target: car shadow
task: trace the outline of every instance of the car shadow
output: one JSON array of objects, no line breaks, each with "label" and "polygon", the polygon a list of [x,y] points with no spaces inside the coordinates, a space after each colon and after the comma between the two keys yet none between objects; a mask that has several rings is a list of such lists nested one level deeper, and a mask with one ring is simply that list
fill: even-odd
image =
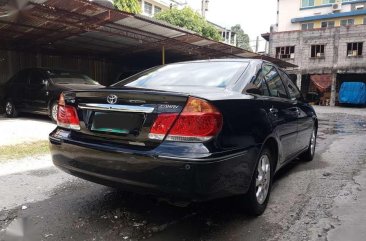
[{"label": "car shadow", "polygon": [[[228,232],[235,233],[245,233],[245,240],[266,240],[277,233],[272,224],[268,225],[267,216],[275,215],[268,210],[260,217],[255,218],[246,214],[238,208],[238,198],[227,198],[192,204],[186,207],[173,206],[165,201],[153,196],[130,193],[122,190],[106,187],[78,179],[53,189],[48,199],[28,205],[33,208],[22,211],[19,216],[32,217],[37,229],[54,235],[47,240],[54,240],[69,239],[65,236],[69,235],[75,240],[92,240],[96,235],[102,240],[142,240],[146,239],[153,240],[226,240]],[[305,170],[312,167],[299,159],[295,159],[284,167],[275,175],[273,189],[276,189],[277,184],[283,181],[292,174],[300,170]],[[45,117],[37,117],[41,120],[48,121]],[[23,118],[31,118],[32,116]]]},{"label": "car shadow", "polygon": [[[49,194],[49,198],[29,205],[31,208],[18,213],[19,217],[31,217],[38,230],[54,234],[48,240],[59,240],[67,235],[71,236],[76,240],[90,240],[97,235],[102,240],[120,240],[124,239],[139,240],[145,239],[154,240],[206,240],[213,236],[215,240],[225,240],[227,232],[241,233],[244,229],[246,240],[259,240],[266,239],[274,235],[273,224],[268,225],[267,217],[273,215],[269,209],[260,217],[255,218],[247,215],[238,208],[238,198],[227,198],[192,204],[186,207],[180,207],[174,206],[156,197],[131,193],[118,189],[110,188],[78,179],[54,188]],[[279,171],[274,180],[274,184],[283,181],[301,165],[302,161],[296,160]]]}]

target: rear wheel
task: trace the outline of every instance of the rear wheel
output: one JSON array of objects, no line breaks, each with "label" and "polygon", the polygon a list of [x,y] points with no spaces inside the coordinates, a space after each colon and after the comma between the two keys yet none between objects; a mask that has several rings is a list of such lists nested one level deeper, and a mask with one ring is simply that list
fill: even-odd
[{"label": "rear wheel", "polygon": [[5,113],[7,117],[12,118],[17,117],[18,115],[18,113],[14,104],[11,100],[7,100],[5,103]]},{"label": "rear wheel", "polygon": [[271,189],[273,172],[273,166],[272,168],[273,162],[272,155],[271,151],[267,148],[265,148],[260,155],[259,161],[258,161],[255,172],[250,185],[248,192],[245,196],[246,202],[245,208],[247,213],[254,216],[258,216],[262,214],[265,210],[268,203],[269,198]]},{"label": "rear wheel", "polygon": [[314,157],[316,145],[316,139],[317,135],[316,128],[314,127],[312,132],[310,140],[308,149],[302,155],[301,153],[300,159],[306,161],[311,161],[315,158]]}]

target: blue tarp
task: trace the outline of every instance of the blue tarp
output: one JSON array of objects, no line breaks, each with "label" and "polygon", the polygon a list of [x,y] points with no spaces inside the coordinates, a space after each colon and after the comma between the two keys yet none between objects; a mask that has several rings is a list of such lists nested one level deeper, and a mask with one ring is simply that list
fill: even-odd
[{"label": "blue tarp", "polygon": [[366,104],[366,84],[362,82],[344,82],[341,86],[339,94],[339,102],[345,104],[355,104],[362,105]]}]

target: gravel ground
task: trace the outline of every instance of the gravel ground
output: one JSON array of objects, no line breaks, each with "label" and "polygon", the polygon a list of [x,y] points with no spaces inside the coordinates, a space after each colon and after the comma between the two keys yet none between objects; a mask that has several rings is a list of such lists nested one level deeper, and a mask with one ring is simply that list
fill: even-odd
[{"label": "gravel ground", "polygon": [[35,240],[211,240],[229,240],[314,241],[322,240],[337,241],[364,241],[366,221],[366,144],[365,140],[366,128],[366,109],[344,109],[335,108],[333,113],[331,107],[316,107],[319,118],[319,135],[314,162],[306,163],[296,160],[278,173],[275,180],[269,205],[263,216],[256,218],[252,218],[238,212],[231,199],[218,200],[210,202],[195,204],[185,208],[171,206],[155,198],[127,193],[81,180],[64,173],[52,166],[50,156],[46,155],[14,161],[11,165],[0,164],[0,208],[0,240],[4,239],[6,229],[13,229],[21,224],[31,227],[35,230]]}]

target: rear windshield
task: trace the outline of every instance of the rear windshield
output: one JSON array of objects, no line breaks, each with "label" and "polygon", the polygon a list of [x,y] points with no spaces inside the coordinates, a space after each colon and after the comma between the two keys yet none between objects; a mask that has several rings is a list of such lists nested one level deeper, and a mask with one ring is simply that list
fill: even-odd
[{"label": "rear windshield", "polygon": [[142,72],[112,85],[112,87],[120,87],[124,86],[144,88],[163,86],[201,86],[225,88],[234,76],[240,71],[244,71],[248,64],[247,62],[198,62],[196,63],[182,63],[156,67]]},{"label": "rear windshield", "polygon": [[57,71],[51,70],[53,71],[47,71],[47,73],[52,82],[56,84],[79,84],[94,85],[98,85],[98,82],[95,81],[86,75],[78,73],[62,71]]}]

